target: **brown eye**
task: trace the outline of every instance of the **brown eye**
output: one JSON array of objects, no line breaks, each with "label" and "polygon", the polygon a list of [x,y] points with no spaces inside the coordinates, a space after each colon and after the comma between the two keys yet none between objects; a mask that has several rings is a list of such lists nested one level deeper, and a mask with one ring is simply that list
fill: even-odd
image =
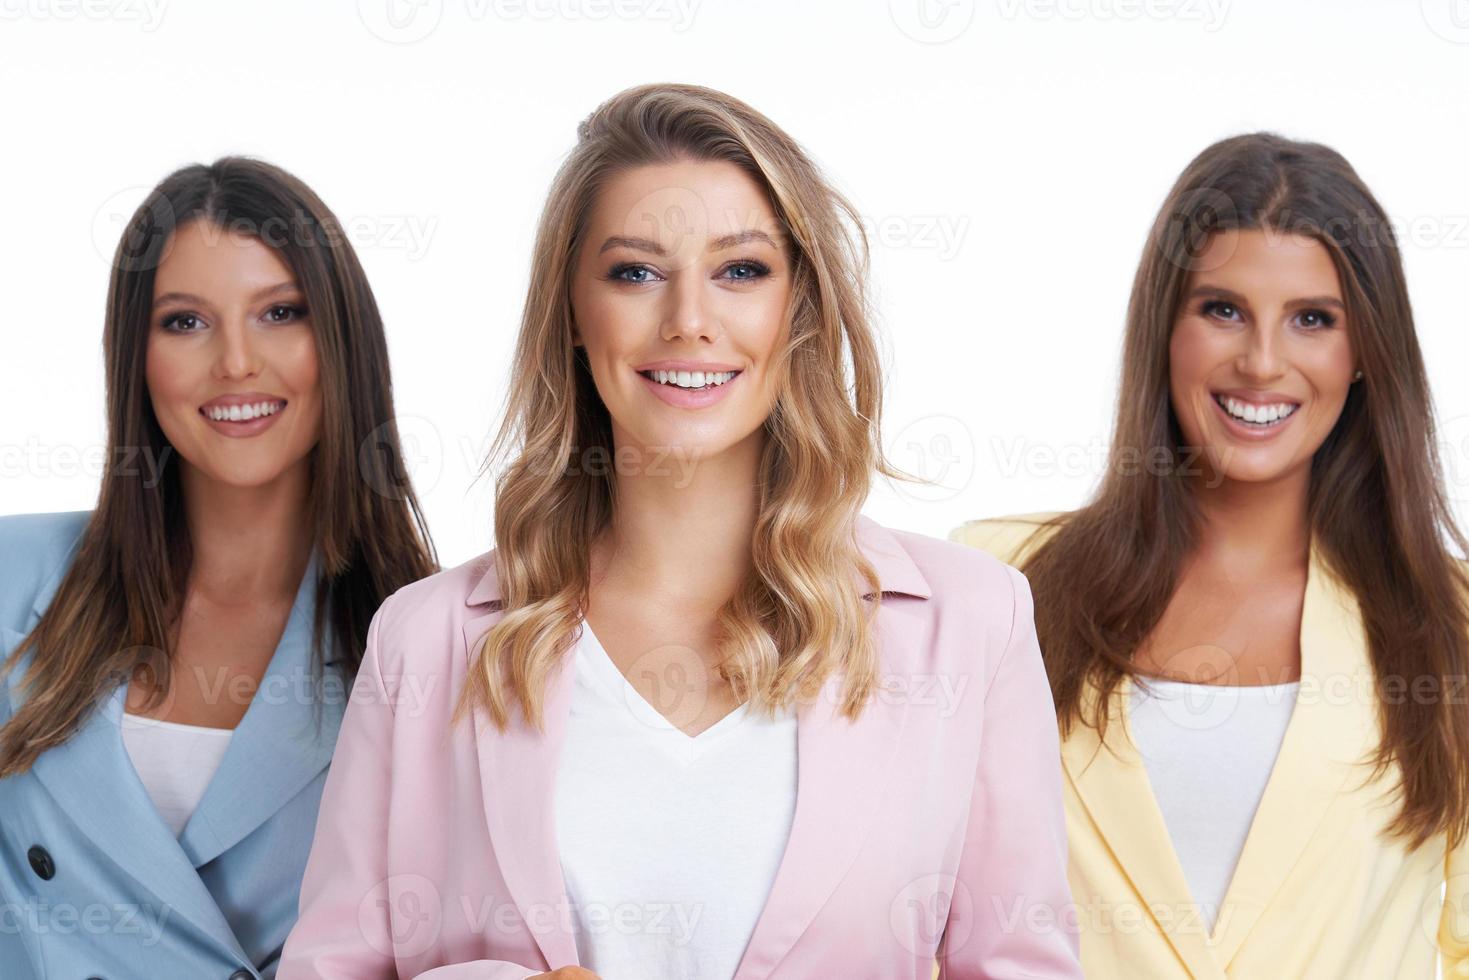
[{"label": "brown eye", "polygon": [[266,315],[268,320],[275,323],[282,323],[291,322],[303,316],[305,312],[304,308],[298,306],[282,304],[270,308]]},{"label": "brown eye", "polygon": [[161,325],[164,330],[175,332],[193,332],[203,326],[195,314],[187,313],[179,313],[168,316],[163,320]]}]

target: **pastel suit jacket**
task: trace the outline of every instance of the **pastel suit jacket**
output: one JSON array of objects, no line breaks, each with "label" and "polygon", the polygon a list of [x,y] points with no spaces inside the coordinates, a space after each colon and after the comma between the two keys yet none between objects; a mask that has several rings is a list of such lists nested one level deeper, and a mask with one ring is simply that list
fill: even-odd
[{"label": "pastel suit jacket", "polygon": [[[883,592],[876,622],[888,694],[873,698],[855,724],[838,715],[839,677],[798,712],[798,787],[793,826],[770,893],[734,976],[741,980],[831,977],[929,980],[936,966],[945,978],[1080,978],[1074,934],[1061,908],[1068,902],[1058,743],[1024,578],[1000,562],[952,543],[889,530],[863,517],[858,530],[860,546],[877,570]],[[327,781],[318,828],[302,888],[300,921],[286,943],[280,980],[403,978],[442,980],[514,980],[579,963],[555,839],[553,792],[575,669],[565,656],[548,679],[543,734],[517,720],[502,734],[480,712],[452,727],[449,719],[470,667],[470,651],[503,614],[494,552],[397,591],[378,612]],[[940,680],[959,694],[941,698]]]},{"label": "pastel suit jacket", "polygon": [[[1203,925],[1140,756],[1131,739],[1127,708],[1132,684],[1125,682],[1108,708],[1108,733],[1104,745],[1091,727],[1077,726],[1062,745],[1071,882],[1082,933],[1082,964],[1090,980],[1183,980],[1432,980],[1440,954],[1446,980],[1469,979],[1469,864],[1464,847],[1449,853],[1442,835],[1414,852],[1383,832],[1397,811],[1392,798],[1396,769],[1373,781],[1364,761],[1379,742],[1378,697],[1357,599],[1312,546],[1300,631],[1301,685],[1284,740],[1212,930]],[[1039,529],[1055,513],[965,523],[950,537],[1018,564],[1053,532]]]},{"label": "pastel suit jacket", "polygon": [[[285,938],[296,918],[298,894],[327,768],[348,690],[337,665],[331,664],[313,694],[310,656],[317,561],[313,558],[265,675],[195,812],[176,839],[153,805],[127,754],[120,732],[126,686],[107,692],[73,738],[41,755],[29,772],[0,780],[0,978],[7,980],[127,980],[244,980],[274,977]],[[0,657],[7,657],[36,625],[60,584],[89,515],[84,512],[0,517]],[[39,651],[27,655],[7,677],[0,698],[0,725],[23,706],[23,674]]]}]

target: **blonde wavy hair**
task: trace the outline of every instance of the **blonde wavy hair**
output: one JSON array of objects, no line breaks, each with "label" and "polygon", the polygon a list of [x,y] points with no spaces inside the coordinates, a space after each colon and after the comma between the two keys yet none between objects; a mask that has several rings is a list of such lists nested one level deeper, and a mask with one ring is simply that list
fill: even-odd
[{"label": "blonde wavy hair", "polygon": [[878,680],[878,650],[870,619],[880,601],[880,582],[856,543],[856,520],[875,473],[907,480],[883,456],[880,438],[881,368],[865,290],[869,251],[858,214],[791,137],[753,108],[721,92],[691,85],[655,84],[624,90],[600,106],[578,126],[576,144],[553,180],[539,224],[528,291],[502,423],[484,466],[509,458],[495,483],[496,560],[504,614],[481,639],[455,717],[472,704],[483,705],[497,729],[506,730],[515,707],[532,726],[542,726],[544,686],[573,642],[587,604],[592,541],[613,517],[615,476],[569,464],[595,447],[613,453],[610,419],[572,334],[571,277],[597,195],[615,175],[640,166],[686,160],[732,162],[762,186],[789,239],[794,264],[788,340],[774,360],[777,392],[758,473],[759,498],[750,574],[717,616],[720,670],[739,699],[768,714],[814,694],[835,671],[844,674],[841,712],[856,719]]}]

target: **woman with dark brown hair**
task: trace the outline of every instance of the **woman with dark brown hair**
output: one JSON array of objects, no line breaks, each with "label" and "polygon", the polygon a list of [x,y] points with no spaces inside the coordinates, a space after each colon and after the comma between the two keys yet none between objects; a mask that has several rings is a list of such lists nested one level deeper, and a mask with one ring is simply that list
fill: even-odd
[{"label": "woman with dark brown hair", "polygon": [[133,215],[115,255],[104,331],[109,458],[94,512],[0,517],[0,651],[7,690],[0,700],[0,888],[7,902],[0,934],[0,977],[61,977],[270,978],[297,913],[297,895],[335,737],[372,614],[385,596],[435,568],[432,546],[403,466],[395,428],[383,326],[364,274],[335,217],[305,184],[264,162],[232,157],[181,169],[160,183]]},{"label": "woman with dark brown hair", "polygon": [[1469,821],[1469,716],[1464,705],[1469,639],[1463,570],[1451,550],[1466,547],[1446,505],[1436,452],[1430,396],[1398,251],[1387,216],[1349,164],[1326,146],[1257,133],[1225,140],[1200,153],[1179,178],[1153,227],[1133,288],[1123,358],[1121,392],[1109,468],[1094,500],[1074,513],[966,523],[951,536],[1017,563],[1034,587],[1037,626],[1062,732],[1072,889],[1082,930],[1083,970],[1092,978],[1431,978],[1441,950],[1445,976],[1469,976],[1469,952],[1456,915],[1469,891],[1463,842]]}]

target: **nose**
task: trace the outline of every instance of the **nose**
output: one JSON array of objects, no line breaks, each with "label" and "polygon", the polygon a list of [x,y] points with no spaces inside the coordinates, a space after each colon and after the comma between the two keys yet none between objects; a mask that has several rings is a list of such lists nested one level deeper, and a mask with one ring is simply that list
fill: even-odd
[{"label": "nose", "polygon": [[691,269],[674,277],[669,289],[665,291],[668,305],[665,312],[660,333],[663,339],[714,340],[719,333],[718,318],[710,308],[704,277]]},{"label": "nose", "polygon": [[1283,360],[1281,355],[1279,331],[1265,322],[1259,322],[1249,331],[1245,340],[1246,346],[1237,359],[1237,368],[1241,375],[1253,380],[1266,381],[1279,377],[1283,369]]},{"label": "nose", "polygon": [[261,364],[253,333],[242,317],[233,317],[216,329],[213,336],[216,345],[214,373],[220,380],[236,380],[252,377],[260,372]]}]

